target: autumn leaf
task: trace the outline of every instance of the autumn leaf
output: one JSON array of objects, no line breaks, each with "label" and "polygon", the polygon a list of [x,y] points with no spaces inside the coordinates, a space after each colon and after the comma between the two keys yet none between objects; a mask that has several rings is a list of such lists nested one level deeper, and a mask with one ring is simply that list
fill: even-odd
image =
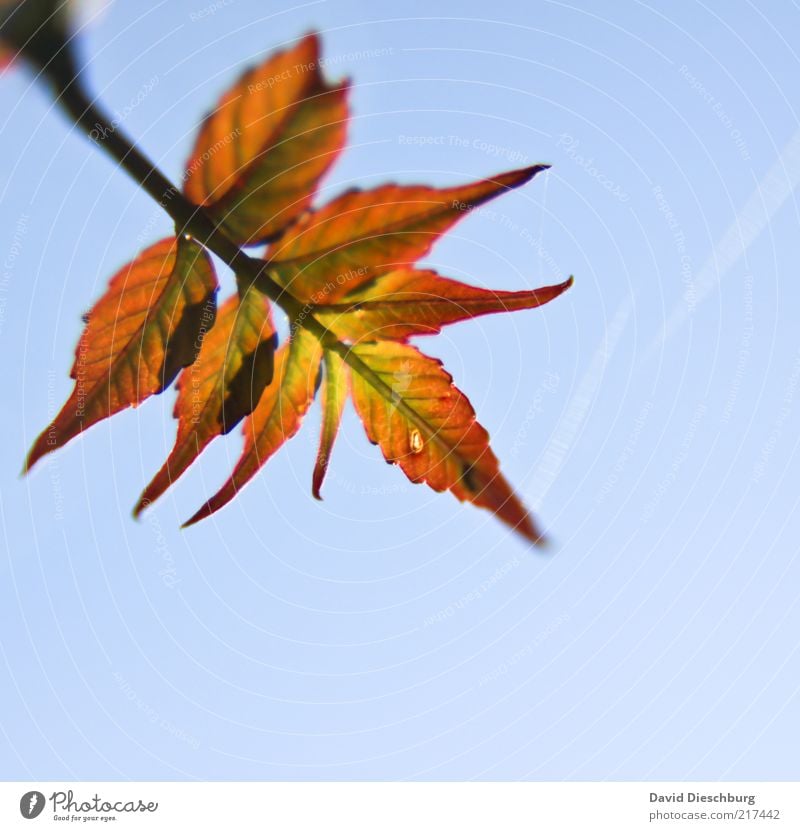
[{"label": "autumn leaf", "polygon": [[444,325],[484,315],[534,308],[552,300],[572,285],[572,277],[557,285],[522,291],[495,291],[471,286],[439,275],[435,272],[408,268],[390,272],[376,279],[373,284],[349,294],[339,303],[327,303],[315,306],[315,316],[341,338],[349,342],[381,339],[403,341],[413,336],[438,334]]},{"label": "autumn leaf", "polygon": [[191,200],[206,207],[211,216],[223,225],[227,234],[238,244],[254,245],[275,237],[296,219],[310,204],[321,178],[332,164],[344,146],[347,120],[347,84],[331,85],[321,75],[318,37],[314,33],[300,41],[294,48],[279,52],[260,65],[245,72],[240,79],[222,98],[202,126],[186,169],[184,191]]},{"label": "autumn leaf", "polygon": [[72,394],[52,423],[37,439],[27,459],[26,468],[30,468],[42,456],[60,447],[95,423],[160,392],[172,382],[180,370],[194,361],[204,332],[213,326],[217,283],[212,263],[201,247],[191,240],[166,238],[147,249],[112,278],[107,291],[87,315],[85,328],[78,345],[71,376],[76,382]]},{"label": "autumn leaf", "polygon": [[354,353],[394,391],[393,401],[384,397],[358,372],[352,372],[353,400],[370,442],[379,445],[386,461],[398,465],[413,483],[426,483],[436,491],[449,490],[459,499],[488,509],[531,542],[540,542],[541,536],[524,506],[500,472],[498,460],[491,450],[487,432],[478,422],[470,402],[455,386],[440,361],[426,356],[413,346],[395,342],[357,344]]},{"label": "autumn leaf", "polygon": [[228,432],[255,409],[264,389],[272,381],[276,337],[269,301],[254,288],[249,288],[242,299],[233,295],[220,309],[215,326],[205,337],[196,361],[179,375],[174,416],[179,422],[175,445],[167,460],[143,493],[134,510],[134,516],[157,499],[191,464],[213,439]]},{"label": "autumn leaf", "polygon": [[319,210],[306,214],[286,232],[282,238],[269,249],[267,259],[271,273],[300,300],[314,304],[335,302],[368,283],[378,275],[413,262],[426,255],[437,238],[471,210],[500,194],[524,184],[548,166],[536,165],[463,186],[439,189],[425,186],[387,185],[366,191],[352,190],[333,200]]},{"label": "autumn leaf", "polygon": [[228,503],[255,474],[300,428],[302,420],[315,395],[322,351],[318,340],[303,329],[297,329],[293,334],[289,342],[280,347],[275,356],[275,373],[273,381],[263,394],[258,406],[244,424],[243,430],[245,441],[243,452],[231,476],[216,495],[212,498],[186,522],[185,526],[191,525],[213,513]]}]

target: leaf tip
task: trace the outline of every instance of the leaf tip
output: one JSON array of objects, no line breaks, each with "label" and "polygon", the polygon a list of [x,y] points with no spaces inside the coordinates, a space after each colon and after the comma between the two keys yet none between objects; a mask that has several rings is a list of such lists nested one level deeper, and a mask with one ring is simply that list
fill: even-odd
[{"label": "leaf tip", "polygon": [[548,537],[538,529],[530,516],[526,514],[525,518],[513,529],[518,533],[522,535],[530,544],[540,552],[544,552],[551,548],[551,543]]},{"label": "leaf tip", "polygon": [[327,469],[327,464],[319,459],[312,474],[312,486],[311,491],[314,499],[321,502],[324,501],[321,493],[321,489]]},{"label": "leaf tip", "polygon": [[185,530],[206,518],[214,512],[209,503],[207,502],[200,508],[187,520],[182,523],[180,527],[181,530]]},{"label": "leaf tip", "polygon": [[150,506],[151,502],[147,497],[143,494],[139,499],[136,504],[132,510],[132,516],[135,520],[139,520],[143,511]]},{"label": "leaf tip", "polygon": [[55,449],[55,445],[50,445],[46,443],[45,438],[47,431],[38,437],[29,452],[24,461],[22,469],[20,473],[20,477],[26,476],[37,462],[44,456]]},{"label": "leaf tip", "polygon": [[539,163],[529,166],[512,170],[492,177],[492,181],[508,189],[513,189],[521,186],[527,183],[538,174],[549,169],[551,165],[544,163]]},{"label": "leaf tip", "polygon": [[530,166],[526,170],[526,182],[533,178],[538,174],[546,171],[550,169],[551,165],[547,163],[541,163]]},{"label": "leaf tip", "polygon": [[534,536],[526,538],[530,544],[531,553],[539,555],[548,555],[554,553],[554,545],[551,539],[547,536],[543,534],[538,534]]}]

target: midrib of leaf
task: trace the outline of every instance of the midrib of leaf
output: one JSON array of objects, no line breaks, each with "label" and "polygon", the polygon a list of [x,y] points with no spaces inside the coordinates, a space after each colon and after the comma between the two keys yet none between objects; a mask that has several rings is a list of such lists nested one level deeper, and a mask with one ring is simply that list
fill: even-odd
[{"label": "midrib of leaf", "polygon": [[[303,254],[283,260],[278,259],[269,261],[269,265],[278,268],[287,266],[294,267],[308,260],[317,260],[326,255],[331,254],[353,247],[393,234],[397,234],[404,231],[410,233],[419,225],[448,213],[453,209],[436,202],[439,208],[425,212],[413,214],[389,224],[378,227],[369,227],[365,229],[368,235],[359,237],[354,240],[344,240],[332,245],[311,250]],[[328,220],[332,222],[341,218],[345,214],[338,214]],[[470,206],[462,211],[467,214],[472,207],[469,202]],[[407,202],[394,202],[393,205],[404,204],[410,204]],[[439,236],[437,232],[431,231],[430,236]],[[424,205],[426,200],[413,200],[419,202]],[[320,226],[316,226],[313,230],[317,231]]]},{"label": "midrib of leaf", "polygon": [[[427,441],[431,441],[448,454],[455,453],[465,462],[474,463],[463,456],[460,450],[460,444],[451,444],[444,439],[441,430],[437,430],[425,417],[417,412],[405,399],[383,380],[379,373],[373,370],[363,362],[363,359],[358,358],[366,370],[389,392],[389,396],[384,395],[383,397],[388,405],[393,406],[427,436]],[[430,401],[431,396],[409,399],[414,400]],[[386,419],[387,425],[391,426],[391,419]],[[376,387],[370,379],[370,385]],[[366,378],[366,374],[359,373]]]},{"label": "midrib of leaf", "polygon": [[[441,306],[468,309],[474,307],[485,307],[490,303],[497,303],[497,311],[509,310],[508,303],[513,302],[514,298],[487,298],[483,299],[477,298],[462,299],[454,298],[431,297],[423,299],[371,300],[354,300],[350,302],[346,302],[315,305],[315,311],[334,314],[339,313],[343,315],[350,314],[360,311],[374,311],[390,310],[399,307],[409,307],[418,308],[422,306],[430,306],[437,307]],[[521,295],[527,295],[527,292],[520,292]]]}]

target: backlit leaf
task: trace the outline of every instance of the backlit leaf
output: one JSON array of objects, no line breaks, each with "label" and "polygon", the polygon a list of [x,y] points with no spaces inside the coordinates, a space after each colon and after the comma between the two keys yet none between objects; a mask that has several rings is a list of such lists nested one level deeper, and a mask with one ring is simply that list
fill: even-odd
[{"label": "backlit leaf", "polygon": [[71,376],[76,382],[72,394],[50,426],[40,435],[30,452],[26,466],[30,467],[42,456],[58,448],[95,423],[160,392],[172,382],[180,370],[195,361],[203,335],[214,323],[216,278],[210,258],[198,244],[186,239],[167,238],[147,249],[112,278],[107,291],[88,314],[87,323],[78,345]]},{"label": "backlit leaf", "polygon": [[294,48],[276,53],[260,65],[245,72],[239,80],[222,98],[202,126],[187,167],[184,191],[193,202],[206,206],[212,217],[223,224],[229,236],[238,244],[255,244],[274,238],[309,206],[321,178],[335,160],[344,145],[347,119],[347,84],[331,85],[326,82],[321,72],[318,37],[312,34],[300,41]]},{"label": "backlit leaf", "polygon": [[173,414],[179,421],[175,445],[169,457],[142,495],[134,511],[135,515],[154,501],[184,472],[214,438],[228,432],[255,408],[265,388],[272,379],[276,336],[268,299],[251,287],[241,300],[238,296],[230,297],[220,309],[215,326],[205,337],[196,361],[181,373],[177,382],[178,394]]},{"label": "backlit leaf", "polygon": [[354,403],[371,442],[379,445],[386,460],[399,466],[413,483],[425,482],[436,491],[449,490],[459,499],[490,510],[507,524],[532,542],[540,542],[542,538],[527,511],[499,471],[499,463],[489,445],[489,435],[477,421],[471,403],[454,385],[439,361],[424,355],[412,346],[389,341],[355,346],[354,351],[394,392],[394,401],[385,400],[358,372],[351,373]]},{"label": "backlit leaf", "polygon": [[440,189],[423,186],[387,185],[366,191],[352,190],[331,201],[319,210],[303,215],[268,252],[272,274],[301,301],[317,304],[336,302],[381,274],[409,264],[426,255],[437,238],[471,210],[498,195],[527,182],[548,165],[537,165],[458,187]]},{"label": "backlit leaf", "polygon": [[381,276],[368,286],[348,295],[338,303],[324,304],[315,308],[315,315],[342,339],[349,341],[385,339],[404,340],[412,336],[437,334],[444,325],[488,314],[534,308],[549,302],[572,286],[572,277],[560,284],[524,291],[495,291],[471,286],[439,275],[435,272],[410,269],[400,269]]},{"label": "backlit leaf", "polygon": [[[72,372],[75,388],[62,410],[30,451],[28,466],[94,423],[161,391],[178,376],[174,415],[178,422],[175,445],[134,508],[137,515],[183,474],[213,440],[242,422],[243,451],[228,480],[185,524],[192,524],[222,508],[298,430],[320,386],[323,411],[318,453],[312,476],[312,493],[318,500],[349,395],[371,441],[412,480],[489,510],[532,543],[543,538],[503,475],[473,408],[440,363],[407,343],[411,337],[438,333],[445,325],[489,314],[535,308],[556,298],[573,284],[571,280],[531,290],[499,291],[472,286],[414,266],[444,232],[479,205],[530,180],[549,165],[539,164],[456,187],[386,184],[368,190],[352,189],[320,206],[313,204],[322,178],[343,149],[348,119],[348,83],[332,83],[323,76],[318,37],[312,34],[243,73],[202,123],[185,170],[181,195],[111,126],[103,144],[150,194],[157,196],[169,214],[236,272],[238,294],[225,302],[215,323],[216,276],[207,252],[189,236],[157,242],[119,272],[88,316]],[[63,87],[62,103],[80,126],[96,118],[80,87]],[[14,17],[13,31],[3,26],[7,46],[31,42],[40,25],[34,16]],[[267,295],[289,316],[290,339],[276,351],[277,336]],[[50,61],[47,30],[24,54],[42,66]],[[29,0],[23,5],[30,15],[61,6],[61,0]],[[248,258],[241,246],[269,244],[263,259]],[[71,57],[57,70],[71,72]]]}]

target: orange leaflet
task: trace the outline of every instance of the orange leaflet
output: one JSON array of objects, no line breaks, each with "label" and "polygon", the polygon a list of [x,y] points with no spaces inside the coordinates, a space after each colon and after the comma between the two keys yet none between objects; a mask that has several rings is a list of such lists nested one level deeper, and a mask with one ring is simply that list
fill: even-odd
[{"label": "orange leaflet", "polygon": [[278,52],[259,66],[247,71],[223,97],[202,126],[187,167],[184,191],[191,200],[204,206],[237,244],[255,245],[273,238],[294,221],[310,204],[321,178],[335,160],[345,143],[348,114],[347,99],[348,84],[329,85],[321,75],[318,37],[312,33],[291,49]]},{"label": "orange leaflet", "polygon": [[348,378],[345,365],[340,357],[327,349],[324,355],[324,379],[322,389],[322,405],[323,415],[319,448],[312,479],[312,494],[316,499],[321,500],[321,489],[328,467],[332,450],[340,425],[344,406],[348,393]]},{"label": "orange leaflet", "polygon": [[26,468],[30,468],[39,458],[61,446],[95,423],[160,392],[173,381],[180,370],[193,362],[199,350],[203,335],[213,324],[216,310],[215,297],[217,282],[212,263],[202,248],[192,240],[167,238],[147,249],[113,277],[105,294],[89,312],[86,326],[79,342],[71,376],[76,382],[72,394],[50,426],[38,437],[27,459]]},{"label": "orange leaflet", "polygon": [[366,191],[352,190],[333,200],[317,211],[305,214],[267,251],[271,273],[300,300],[315,304],[335,302],[366,284],[378,275],[412,263],[427,254],[436,239],[470,210],[508,190],[522,185],[548,166],[537,165],[458,187],[440,189],[423,186],[387,185]]},{"label": "orange leaflet", "polygon": [[500,472],[499,463],[491,449],[487,432],[478,422],[470,402],[452,383],[452,379],[439,361],[424,355],[414,347],[396,342],[381,342],[354,346],[354,353],[390,387],[393,393],[392,399],[383,398],[358,372],[352,372],[352,386],[355,405],[371,442],[379,445],[386,460],[399,466],[413,483],[425,482],[436,491],[449,490],[459,499],[488,509],[531,542],[540,543],[542,537],[524,506]]},{"label": "orange leaflet", "polygon": [[315,307],[315,316],[342,339],[351,342],[382,339],[405,340],[412,336],[437,334],[444,325],[488,314],[534,308],[547,303],[568,289],[573,283],[572,277],[560,284],[525,291],[496,291],[475,287],[441,276],[434,271],[409,269],[400,269],[381,276],[367,286],[349,294],[340,303],[327,303]]},{"label": "orange leaflet", "polygon": [[282,346],[275,355],[275,377],[263,394],[258,406],[244,423],[243,430],[245,441],[243,452],[231,476],[218,492],[184,524],[191,525],[208,516],[227,504],[283,444],[296,434],[315,394],[322,351],[318,340],[304,330],[296,330],[289,343]]},{"label": "orange leaflet", "polygon": [[272,379],[276,336],[268,299],[251,287],[241,300],[238,296],[230,297],[220,309],[215,326],[204,339],[196,361],[181,373],[177,383],[178,393],[173,415],[179,422],[175,445],[167,460],[143,493],[134,511],[135,516],[161,495],[192,463],[213,439],[228,432],[254,410],[265,388]]}]

